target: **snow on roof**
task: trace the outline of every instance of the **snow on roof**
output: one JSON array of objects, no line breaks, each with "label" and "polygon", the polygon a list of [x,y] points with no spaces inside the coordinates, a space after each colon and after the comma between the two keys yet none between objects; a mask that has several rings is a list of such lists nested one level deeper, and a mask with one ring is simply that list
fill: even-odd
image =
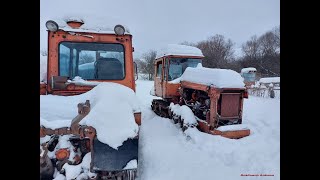
[{"label": "snow on roof", "polygon": [[42,56],[40,53],[40,82],[46,82],[47,68],[47,56]]},{"label": "snow on roof", "polygon": [[[120,23],[119,21],[109,17],[108,18],[104,17],[91,16],[75,15],[70,15],[62,18],[53,18],[52,20],[56,22],[59,26],[59,29],[69,32],[89,32],[93,33],[110,34],[115,34],[114,29],[115,25],[121,24],[125,29],[125,34],[130,34],[130,32],[129,28],[125,25]],[[68,21],[83,22],[81,23],[85,23],[77,29],[74,29],[67,24]]]},{"label": "snow on roof", "polygon": [[256,68],[250,67],[246,68],[241,69],[241,73],[248,73],[250,71],[257,71]]},{"label": "snow on roof", "polygon": [[[123,142],[129,138],[134,138],[138,133],[138,126],[135,122],[133,112],[140,112],[140,106],[133,90],[125,86],[115,83],[105,82],[98,85],[90,91],[81,95],[71,96],[64,96],[46,95],[40,96],[40,124],[44,126],[48,125],[48,121],[51,121],[51,128],[54,122],[56,123],[55,128],[58,128],[59,124],[63,127],[66,127],[65,120],[72,120],[77,114],[77,103],[83,103],[87,100],[90,100],[91,105],[91,109],[89,113],[80,123],[82,125],[86,125],[94,127],[97,132],[97,138],[103,143],[107,144],[116,150]],[[63,122],[58,122],[63,118]]]},{"label": "snow on roof", "polygon": [[202,84],[205,85],[211,85],[218,88],[244,88],[245,84],[243,83],[243,79],[240,74],[235,71],[228,69],[223,69],[207,68],[199,66],[195,67],[197,68],[188,67],[182,75],[181,77],[181,81],[185,81]]},{"label": "snow on roof", "polygon": [[280,81],[280,77],[270,77],[268,78],[262,78],[258,81],[261,83],[279,83]]},{"label": "snow on roof", "polygon": [[158,51],[157,54],[156,59],[160,58],[160,57],[172,55],[189,56],[197,56],[204,57],[201,50],[196,47],[184,45],[172,44],[168,44],[167,47],[165,47]]}]

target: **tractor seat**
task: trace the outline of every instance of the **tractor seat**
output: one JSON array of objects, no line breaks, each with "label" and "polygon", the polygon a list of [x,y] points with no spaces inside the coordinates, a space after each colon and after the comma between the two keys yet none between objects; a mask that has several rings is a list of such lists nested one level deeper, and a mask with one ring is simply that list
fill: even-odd
[{"label": "tractor seat", "polygon": [[99,58],[95,63],[95,78],[103,80],[103,79],[112,80],[117,80],[122,79],[124,78],[123,67],[122,63],[117,59],[115,58]]}]

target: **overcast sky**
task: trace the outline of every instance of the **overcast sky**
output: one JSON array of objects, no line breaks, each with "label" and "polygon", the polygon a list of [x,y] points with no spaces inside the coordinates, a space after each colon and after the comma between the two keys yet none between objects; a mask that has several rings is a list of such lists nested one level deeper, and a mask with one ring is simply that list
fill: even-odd
[{"label": "overcast sky", "polygon": [[111,17],[128,26],[133,37],[133,44],[135,48],[134,56],[139,57],[145,52],[151,49],[156,50],[170,43],[178,44],[184,41],[197,42],[205,39],[216,34],[221,34],[237,43],[234,47],[238,48],[253,35],[260,35],[276,26],[280,25],[280,0],[120,0],[41,0],[40,3],[40,45],[41,49],[47,49],[47,33],[44,24],[46,20],[62,16],[73,14],[79,14],[103,17]]}]

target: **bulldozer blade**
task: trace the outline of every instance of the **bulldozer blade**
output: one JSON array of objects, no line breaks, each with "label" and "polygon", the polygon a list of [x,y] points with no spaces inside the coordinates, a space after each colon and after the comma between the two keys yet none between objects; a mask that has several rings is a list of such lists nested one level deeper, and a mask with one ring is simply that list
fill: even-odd
[{"label": "bulldozer blade", "polygon": [[250,135],[250,131],[249,129],[241,130],[225,131],[220,131],[215,129],[215,130],[210,131],[211,134],[216,135],[220,135],[220,136],[232,139],[239,139]]},{"label": "bulldozer blade", "polygon": [[93,141],[93,150],[91,166],[93,171],[98,173],[101,172],[109,172],[122,171],[129,161],[136,159],[138,162],[138,139],[129,139],[122,143],[124,144],[118,148],[118,150],[114,149],[108,145],[101,142],[96,138]]}]

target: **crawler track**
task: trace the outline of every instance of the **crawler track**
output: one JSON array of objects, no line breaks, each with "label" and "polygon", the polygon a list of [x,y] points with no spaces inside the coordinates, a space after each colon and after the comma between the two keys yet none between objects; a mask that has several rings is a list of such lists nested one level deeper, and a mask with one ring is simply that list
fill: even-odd
[{"label": "crawler track", "polygon": [[174,124],[179,124],[182,131],[184,131],[190,127],[193,128],[197,125],[190,125],[186,123],[184,123],[184,119],[179,115],[175,114],[170,108],[170,103],[164,100],[163,100],[156,99],[152,101],[151,109],[152,107],[152,109],[158,116],[171,119],[171,121],[172,119]]}]

